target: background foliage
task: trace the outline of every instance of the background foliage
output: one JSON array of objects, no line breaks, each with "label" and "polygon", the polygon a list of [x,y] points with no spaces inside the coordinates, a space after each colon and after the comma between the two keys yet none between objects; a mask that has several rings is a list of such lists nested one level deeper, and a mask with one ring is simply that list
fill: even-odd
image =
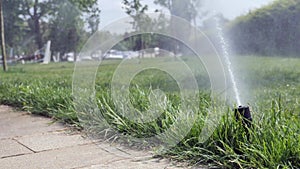
[{"label": "background foliage", "polygon": [[248,14],[244,16],[239,17],[229,25],[228,30],[229,34],[232,41],[232,45],[236,51],[240,54],[253,54],[273,56],[290,56],[299,57],[300,49],[300,43],[299,39],[300,35],[300,20],[297,18],[300,18],[300,1],[296,0],[278,0],[273,3],[260,9],[253,11]]}]

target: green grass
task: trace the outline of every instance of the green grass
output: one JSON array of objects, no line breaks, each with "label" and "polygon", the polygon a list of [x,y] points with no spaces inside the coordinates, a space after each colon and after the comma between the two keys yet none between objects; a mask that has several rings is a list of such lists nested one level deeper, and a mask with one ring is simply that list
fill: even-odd
[{"label": "green grass", "polygon": [[[192,128],[184,138],[177,146],[160,155],[182,161],[188,162],[192,165],[199,164],[205,164],[211,167],[226,168],[300,168],[300,68],[300,59],[287,58],[249,57],[240,57],[235,60],[239,63],[234,72],[239,72],[238,79],[244,82],[243,88],[247,90],[247,98],[252,110],[254,121],[249,135],[246,134],[246,130],[239,122],[235,122],[231,105],[221,105],[216,107],[216,111],[221,112],[225,114],[217,128],[205,143],[200,143],[199,138],[207,112],[216,100],[211,101],[207,74],[200,65],[201,71],[194,71],[200,90],[196,114],[195,123]],[[115,132],[108,133],[107,126],[103,125],[103,117],[110,127],[122,134],[135,138],[149,137],[162,132],[175,123],[176,119],[181,112],[182,103],[180,99],[179,90],[173,78],[163,72],[155,70],[142,72],[133,79],[130,86],[130,101],[138,111],[134,112],[141,116],[150,106],[148,96],[154,89],[158,88],[166,92],[167,104],[161,115],[154,120],[146,123],[136,123],[125,117],[123,105],[115,105],[110,95],[110,83],[114,72],[120,61],[105,61],[98,69],[96,81],[96,101],[100,111],[95,113],[88,104],[82,105],[79,111],[73,103],[72,88],[72,81],[74,65],[70,63],[64,63],[44,65],[35,64],[31,65],[18,65],[11,67],[7,73],[0,72],[0,103],[14,106],[38,114],[49,116],[61,121],[81,126],[99,136],[105,136],[113,140],[117,136]],[[198,70],[194,60],[187,58],[187,63],[194,70]],[[78,114],[84,112],[80,117],[82,121],[78,121]],[[176,69],[176,59],[172,68]],[[128,144],[138,144],[132,140]],[[143,62],[151,62],[151,60],[143,60]],[[85,103],[91,103],[88,98]]]}]

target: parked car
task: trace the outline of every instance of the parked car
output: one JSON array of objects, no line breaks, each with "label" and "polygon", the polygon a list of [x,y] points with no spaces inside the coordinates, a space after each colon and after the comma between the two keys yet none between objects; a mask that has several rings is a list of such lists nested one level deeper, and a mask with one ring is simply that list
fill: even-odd
[{"label": "parked car", "polygon": [[104,59],[124,59],[125,57],[122,51],[112,50],[108,51],[104,56]]}]

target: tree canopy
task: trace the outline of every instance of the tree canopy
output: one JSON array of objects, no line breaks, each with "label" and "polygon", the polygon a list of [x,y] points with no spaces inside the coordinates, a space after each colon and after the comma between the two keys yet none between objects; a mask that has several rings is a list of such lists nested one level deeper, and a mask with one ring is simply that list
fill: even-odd
[{"label": "tree canopy", "polygon": [[170,11],[170,14],[175,16],[183,18],[189,21],[190,22],[195,20],[199,13],[199,11],[198,9],[202,1],[203,0],[154,0],[154,3],[158,4],[166,8]]},{"label": "tree canopy", "polygon": [[[57,52],[65,53],[66,52],[76,51],[82,44],[82,39],[93,33],[97,31],[100,20],[99,18],[100,14],[100,10],[98,7],[98,0],[23,0],[3,0],[4,12],[4,18],[6,34],[7,46],[15,49],[16,53],[32,53],[38,49],[43,48],[45,43],[49,40],[55,41],[52,43],[52,47]],[[87,23],[83,21],[87,19]]]},{"label": "tree canopy", "polygon": [[231,24],[228,28],[229,33],[231,37],[232,43],[238,53],[243,54],[253,54],[275,56],[273,55],[292,56],[299,56],[300,50],[300,40],[299,42],[300,34],[300,0],[278,0],[273,3],[269,5],[254,11],[250,12],[246,15],[238,18],[233,22]]}]

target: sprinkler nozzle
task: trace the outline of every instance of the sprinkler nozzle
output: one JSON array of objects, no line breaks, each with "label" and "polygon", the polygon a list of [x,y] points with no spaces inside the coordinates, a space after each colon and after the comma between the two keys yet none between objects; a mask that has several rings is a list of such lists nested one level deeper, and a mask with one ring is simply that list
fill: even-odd
[{"label": "sprinkler nozzle", "polygon": [[251,127],[252,119],[252,118],[249,106],[240,106],[234,110],[236,119],[237,121],[241,121],[242,122],[244,126],[249,128]]}]

